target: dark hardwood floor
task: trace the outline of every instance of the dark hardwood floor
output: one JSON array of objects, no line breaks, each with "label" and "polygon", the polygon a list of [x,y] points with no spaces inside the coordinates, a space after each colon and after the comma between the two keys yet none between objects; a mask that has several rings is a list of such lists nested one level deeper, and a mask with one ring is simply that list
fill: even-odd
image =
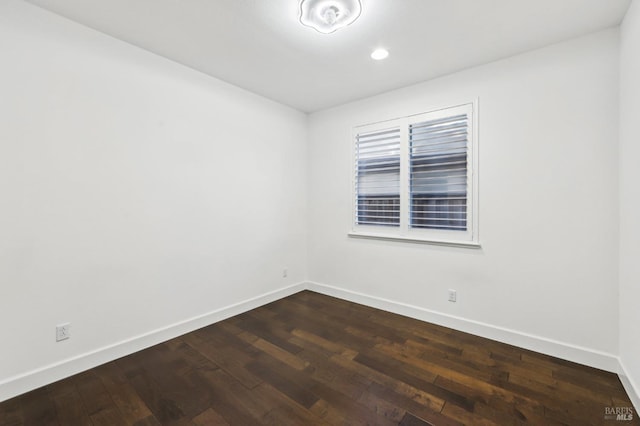
[{"label": "dark hardwood floor", "polygon": [[311,292],[305,291],[295,295],[28,393],[0,404],[1,425],[277,425],[460,425],[553,425],[640,424],[634,411],[632,422],[605,419],[607,407],[633,407],[616,375],[504,344]]}]

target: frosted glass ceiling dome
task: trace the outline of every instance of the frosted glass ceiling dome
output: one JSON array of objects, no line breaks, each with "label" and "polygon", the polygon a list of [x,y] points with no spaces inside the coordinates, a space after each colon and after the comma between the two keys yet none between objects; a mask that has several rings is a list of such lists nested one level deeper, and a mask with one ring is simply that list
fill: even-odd
[{"label": "frosted glass ceiling dome", "polygon": [[354,22],[360,15],[362,8],[360,0],[300,0],[300,22],[304,25],[313,28],[319,32],[325,34],[332,33],[339,29],[347,26]]}]

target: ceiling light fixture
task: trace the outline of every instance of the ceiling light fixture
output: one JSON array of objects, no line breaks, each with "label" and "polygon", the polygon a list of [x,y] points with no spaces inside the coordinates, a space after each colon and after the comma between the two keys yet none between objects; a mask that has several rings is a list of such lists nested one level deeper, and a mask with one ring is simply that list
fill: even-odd
[{"label": "ceiling light fixture", "polygon": [[386,49],[382,48],[378,48],[371,53],[371,58],[375,60],[382,60],[388,57],[389,53]]},{"label": "ceiling light fixture", "polygon": [[313,28],[317,31],[324,34],[329,34],[352,23],[360,16],[362,8],[360,0],[300,0],[300,22],[304,25]]}]

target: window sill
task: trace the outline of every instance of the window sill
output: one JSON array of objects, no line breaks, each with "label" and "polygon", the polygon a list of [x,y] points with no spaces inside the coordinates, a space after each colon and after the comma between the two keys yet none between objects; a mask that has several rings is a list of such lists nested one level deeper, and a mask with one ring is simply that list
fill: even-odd
[{"label": "window sill", "polygon": [[354,231],[348,233],[349,238],[356,238],[371,239],[404,242],[423,244],[458,247],[465,248],[478,249],[482,248],[479,242],[461,241],[446,240],[426,239],[411,237],[371,233],[353,232]]}]

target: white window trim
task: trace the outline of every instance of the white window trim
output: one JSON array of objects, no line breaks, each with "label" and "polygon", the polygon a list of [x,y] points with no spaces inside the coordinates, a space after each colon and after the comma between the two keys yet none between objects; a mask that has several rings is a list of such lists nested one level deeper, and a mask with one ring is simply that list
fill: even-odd
[{"label": "white window trim", "polygon": [[[350,201],[351,205],[349,221],[350,225],[348,237],[416,243],[471,248],[480,248],[479,229],[479,210],[478,202],[479,194],[478,161],[479,154],[478,145],[478,98],[472,101],[431,110],[423,113],[414,114],[407,116],[353,127],[350,141],[351,163],[351,193]],[[408,162],[409,156],[407,138],[409,124],[422,121],[422,116],[436,114],[440,111],[445,112],[450,109],[468,107],[472,110],[469,115],[470,127],[470,141],[468,147],[467,175],[471,183],[468,187],[467,202],[469,206],[467,212],[470,230],[462,234],[458,231],[429,229],[429,230],[414,229],[408,230],[408,203],[401,201],[400,208],[401,221],[399,227],[360,225],[355,224],[356,208],[355,198],[356,178],[355,168],[356,156],[354,145],[358,133],[400,125],[403,142],[401,146],[401,160],[400,177],[401,185],[400,196],[401,200],[408,200],[409,196]]]}]

